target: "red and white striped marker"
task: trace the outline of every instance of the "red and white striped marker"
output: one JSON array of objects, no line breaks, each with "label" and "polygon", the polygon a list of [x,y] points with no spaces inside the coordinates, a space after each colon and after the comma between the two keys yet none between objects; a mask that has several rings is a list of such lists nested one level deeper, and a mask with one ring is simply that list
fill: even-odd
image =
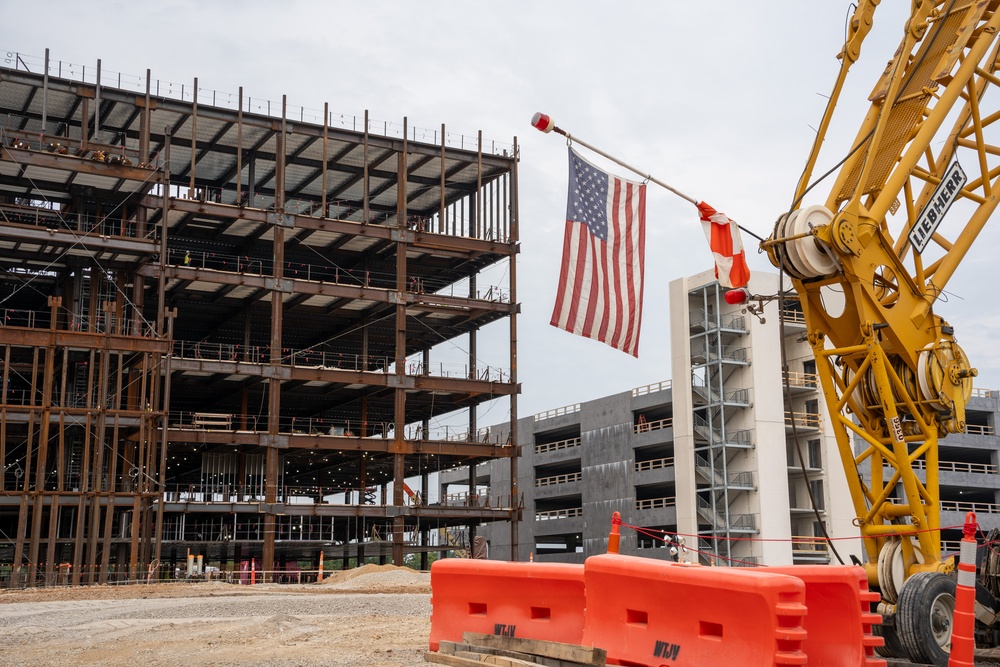
[{"label": "red and white striped marker", "polygon": [[963,530],[963,537],[960,544],[960,561],[958,565],[955,607],[952,626],[951,649],[947,667],[974,667],[975,637],[976,558],[977,543],[975,536],[978,528],[975,512],[968,512]]}]

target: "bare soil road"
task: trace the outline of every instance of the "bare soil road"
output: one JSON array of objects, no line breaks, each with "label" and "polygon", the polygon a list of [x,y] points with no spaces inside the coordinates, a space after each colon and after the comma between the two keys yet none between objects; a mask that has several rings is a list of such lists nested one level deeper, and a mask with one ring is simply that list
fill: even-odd
[{"label": "bare soil road", "polygon": [[35,589],[0,592],[0,663],[7,666],[89,665],[143,667],[255,666],[268,667],[316,666],[381,667],[414,667],[424,664],[430,625],[429,575],[402,568],[370,565],[335,574],[322,584],[242,586],[222,583],[158,584],[148,586]]}]

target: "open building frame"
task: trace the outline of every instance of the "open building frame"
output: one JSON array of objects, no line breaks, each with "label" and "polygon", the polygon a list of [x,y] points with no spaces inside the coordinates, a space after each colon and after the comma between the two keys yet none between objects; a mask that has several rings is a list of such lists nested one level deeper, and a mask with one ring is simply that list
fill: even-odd
[{"label": "open building frame", "polygon": [[[43,64],[32,67],[21,57],[0,70],[0,380],[0,569],[0,584],[84,583],[171,576],[190,553],[230,569],[252,559],[264,572],[319,565],[322,558],[393,560],[450,547],[431,532],[475,524],[508,520],[515,545],[520,508],[516,469],[517,373],[517,142],[502,148],[483,139],[382,122],[306,110],[230,95],[223,105],[214,91],[145,79],[109,85],[109,74],[50,62],[47,50]],[[471,493],[429,503],[429,474],[469,464]],[[477,405],[498,398],[509,398],[511,436],[498,442],[477,425]],[[475,494],[476,462],[507,457],[512,470],[510,487]],[[507,321],[509,349],[483,349],[476,340],[483,325]],[[436,426],[441,415],[468,414],[461,428]],[[480,275],[491,268],[505,274],[501,285],[486,285]]]}]

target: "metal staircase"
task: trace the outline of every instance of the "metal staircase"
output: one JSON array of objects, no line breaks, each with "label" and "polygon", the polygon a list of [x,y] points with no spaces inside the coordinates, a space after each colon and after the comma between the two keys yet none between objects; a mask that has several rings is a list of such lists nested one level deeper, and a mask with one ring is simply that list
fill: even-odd
[{"label": "metal staircase", "polygon": [[734,549],[742,553],[750,549],[742,545],[734,546],[731,538],[757,533],[757,516],[747,512],[746,494],[755,491],[753,473],[747,469],[742,455],[753,448],[753,430],[745,427],[744,411],[752,405],[749,387],[741,386],[739,370],[751,364],[745,337],[748,332],[745,319],[741,314],[725,313],[721,290],[716,282],[693,290],[689,293],[690,317],[689,341],[691,357],[692,424],[693,428],[696,508],[702,540],[708,544],[708,551],[722,557],[722,565],[732,562]]}]

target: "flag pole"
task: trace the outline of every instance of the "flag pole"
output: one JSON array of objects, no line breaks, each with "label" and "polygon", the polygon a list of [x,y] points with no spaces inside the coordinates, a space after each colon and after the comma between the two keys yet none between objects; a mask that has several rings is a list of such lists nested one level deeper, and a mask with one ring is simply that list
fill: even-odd
[{"label": "flag pole", "polygon": [[608,159],[642,177],[647,181],[652,182],[666,189],[697,206],[698,200],[653,177],[641,171],[619,159],[573,136],[555,125],[547,114],[536,113],[532,120],[532,126],[541,131],[547,133],[553,131],[565,137],[572,142],[575,142]]},{"label": "flag pole", "polygon": [[[680,191],[666,183],[650,175],[645,173],[617,158],[574,136],[555,125],[551,118],[547,114],[537,113],[533,117],[531,123],[533,127],[545,133],[554,132],[566,137],[570,142],[575,142],[608,159],[640,176],[645,180],[660,186],[691,203],[697,206],[700,201]],[[738,228],[762,242],[764,239],[741,225],[737,224]]]}]

